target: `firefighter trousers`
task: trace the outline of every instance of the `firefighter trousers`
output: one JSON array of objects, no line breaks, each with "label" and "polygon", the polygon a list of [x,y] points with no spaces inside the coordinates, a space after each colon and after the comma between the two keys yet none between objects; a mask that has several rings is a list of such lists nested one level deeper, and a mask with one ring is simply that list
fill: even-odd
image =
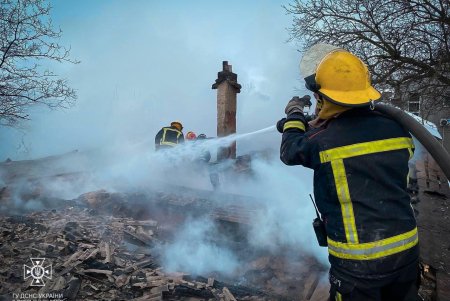
[{"label": "firefighter trousers", "polygon": [[330,301],[418,301],[418,290],[420,283],[420,277],[418,264],[416,270],[406,269],[394,277],[382,277],[378,278],[374,277],[370,279],[363,279],[356,277],[351,277],[345,276],[330,269]]}]

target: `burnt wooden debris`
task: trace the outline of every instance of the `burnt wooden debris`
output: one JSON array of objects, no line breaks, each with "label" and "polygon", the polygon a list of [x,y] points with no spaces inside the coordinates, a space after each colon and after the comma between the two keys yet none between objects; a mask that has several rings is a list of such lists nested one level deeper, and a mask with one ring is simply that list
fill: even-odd
[{"label": "burnt wooden debris", "polygon": [[[235,279],[222,280],[211,277],[192,276],[181,272],[173,273],[165,272],[158,259],[159,254],[152,247],[165,239],[160,232],[160,224],[153,219],[139,220],[129,217],[117,217],[106,214],[98,214],[96,210],[75,205],[56,210],[47,210],[37,211],[22,215],[6,216],[0,217],[0,284],[0,298],[10,298],[10,292],[46,293],[61,294],[67,300],[253,300],[298,300],[286,294],[286,286],[303,286],[302,277],[312,273],[317,277],[324,269],[316,269],[312,260],[301,269],[302,274],[291,276],[282,273],[286,266],[277,257],[263,256],[250,262],[243,275],[249,279],[246,283],[253,286],[237,284]],[[44,279],[45,287],[30,287],[30,279],[23,281],[23,265],[31,265],[30,258],[45,258],[45,265],[52,265],[52,279]],[[303,294],[296,287],[296,294]],[[101,191],[97,197],[106,195]],[[309,292],[315,288],[304,288]]]},{"label": "burnt wooden debris", "polygon": [[[250,250],[246,233],[257,208],[240,205],[253,201],[237,195],[218,196],[221,200],[219,207],[214,201],[214,196],[202,192],[180,188],[184,193],[175,192],[131,193],[111,193],[104,190],[87,193],[73,200],[55,200],[62,203],[56,209],[31,211],[21,215],[6,215],[0,218],[0,284],[0,296],[7,297],[11,291],[61,292],[67,300],[94,299],[132,300],[234,300],[323,300],[327,298],[328,285],[326,277],[326,268],[316,262],[314,258],[303,257],[293,261],[291,254],[276,253],[244,254]],[[180,229],[187,214],[194,216],[208,215],[219,223],[223,232],[229,236],[227,240],[235,243],[234,248],[246,257],[243,261],[247,263],[235,278],[218,275],[191,276],[184,273],[167,273],[159,260],[160,255],[153,247],[168,240]],[[30,258],[43,257],[53,266],[53,279],[46,280],[45,288],[34,288],[29,286],[30,279],[23,281],[23,264],[29,264]],[[421,294],[429,300],[435,300],[436,290],[436,272],[431,266],[423,265]],[[3,205],[9,202],[9,196],[7,192],[2,199]]]},{"label": "burnt wooden debris", "polygon": [[[0,300],[11,298],[11,292],[43,292],[60,293],[68,300],[290,300],[326,300],[328,292],[327,268],[318,263],[314,258],[299,254],[298,250],[284,250],[281,246],[276,254],[269,252],[255,252],[250,246],[248,232],[260,208],[257,200],[243,196],[174,186],[167,190],[114,193],[103,190],[86,193],[72,200],[59,199],[47,195],[39,177],[27,177],[25,185],[14,174],[19,172],[26,174],[29,162],[14,165],[9,161],[8,166],[11,175],[0,189],[0,296]],[[422,264],[422,284],[420,294],[424,300],[432,300],[444,296],[448,277],[448,241],[439,239],[444,236],[442,224],[448,221],[448,190],[438,171],[430,161],[417,164],[417,186],[412,193],[421,233],[421,250],[426,263]],[[236,275],[226,276],[214,273],[200,276],[187,275],[185,271],[169,274],[161,263],[157,245],[172,240],[188,216],[192,218],[208,216],[220,226],[221,234],[225,235],[227,244],[242,257],[245,264]],[[30,258],[46,258],[46,263],[51,264],[53,271],[52,279],[45,279],[45,287],[29,287],[31,279],[24,280],[23,264],[31,265]],[[53,177],[66,181],[72,181],[83,175],[78,173],[67,173],[61,169],[61,173]],[[16,185],[27,186],[26,190],[16,191]],[[21,200],[20,205],[15,204],[17,197]],[[442,245],[434,243],[438,238]],[[45,159],[41,165],[46,166]]]},{"label": "burnt wooden debris", "polygon": [[[182,273],[165,273],[152,255],[148,246],[157,241],[157,233],[158,223],[153,220],[135,220],[131,218],[118,218],[111,216],[94,215],[86,208],[68,207],[61,211],[56,210],[35,212],[27,215],[0,218],[1,239],[0,250],[0,281],[1,285],[0,294],[8,299],[8,292],[21,291],[21,292],[60,293],[68,300],[92,299],[103,300],[174,300],[178,297],[196,297],[190,300],[236,300],[236,295],[241,300],[270,300],[270,295],[261,291],[240,286],[230,286],[213,279],[203,278],[194,279]],[[46,285],[42,287],[29,286],[31,279],[23,281],[23,265],[30,265],[29,258],[45,258],[44,264],[51,264],[53,272],[52,279],[43,279]],[[133,247],[127,247],[128,242],[124,244],[127,236],[131,236]]]}]

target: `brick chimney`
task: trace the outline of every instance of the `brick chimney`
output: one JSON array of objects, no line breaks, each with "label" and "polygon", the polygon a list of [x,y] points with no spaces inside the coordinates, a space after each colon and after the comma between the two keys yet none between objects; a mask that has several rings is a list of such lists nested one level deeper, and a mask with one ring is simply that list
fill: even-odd
[{"label": "brick chimney", "polygon": [[[232,65],[228,65],[228,61],[223,61],[223,70],[218,73],[218,77],[212,87],[212,89],[217,89],[217,137],[224,137],[236,133],[236,103],[237,93],[240,93],[241,86],[237,81],[237,74],[232,72]],[[217,159],[218,161],[226,159],[236,159],[236,143],[234,142],[228,147],[222,147],[218,150]]]}]

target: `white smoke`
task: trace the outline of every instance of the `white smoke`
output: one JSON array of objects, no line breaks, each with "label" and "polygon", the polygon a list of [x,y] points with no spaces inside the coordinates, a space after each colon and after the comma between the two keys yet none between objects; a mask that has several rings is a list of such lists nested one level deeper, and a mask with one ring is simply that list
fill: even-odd
[{"label": "white smoke", "polygon": [[[304,86],[299,83],[297,46],[286,42],[287,36],[285,28],[292,22],[281,7],[282,1],[263,1],[258,4],[233,0],[225,6],[210,1],[195,3],[183,1],[141,1],[125,3],[118,1],[87,1],[82,3],[66,1],[52,3],[55,24],[63,29],[63,44],[71,45],[73,57],[82,61],[77,65],[46,66],[67,79],[78,92],[79,99],[74,109],[63,111],[32,110],[25,135],[6,128],[0,128],[0,161],[10,158],[14,160],[33,159],[80,149],[78,153],[54,166],[50,160],[34,170],[32,178],[39,178],[46,194],[63,200],[72,199],[83,193],[101,189],[111,192],[123,192],[135,190],[157,190],[176,185],[210,191],[219,204],[226,201],[213,191],[209,178],[209,169],[190,163],[205,147],[214,155],[218,146],[227,144],[234,139],[238,140],[238,154],[245,154],[255,150],[279,149],[280,135],[273,130],[273,126],[262,130],[259,134],[228,137],[220,140],[208,140],[201,147],[191,144],[166,152],[153,152],[153,138],[159,129],[174,120],[181,120],[186,130],[215,135],[216,90],[210,90],[223,60],[229,60],[243,87],[237,102],[237,132],[247,132],[273,124],[282,116],[284,106],[294,94],[302,94],[295,86]],[[255,249],[266,249],[276,252],[278,246],[289,246],[298,251],[317,256],[322,262],[324,250],[317,248],[311,223],[314,213],[308,195],[311,191],[312,174],[301,167],[287,167],[276,159],[271,162],[258,159],[252,162],[254,178],[223,179],[223,193],[244,194],[257,201],[250,206],[260,208],[252,221],[250,242]],[[235,269],[239,259],[226,245],[216,245],[207,237],[219,235],[209,218],[191,220],[181,227],[173,243],[166,246],[168,255],[173,249],[177,256],[165,256],[167,267],[196,272],[220,271],[226,274]],[[13,194],[17,206],[38,209],[47,208],[39,199],[24,199],[22,193]],[[63,174],[70,172],[83,174],[77,181],[61,177],[43,178],[56,170]],[[231,167],[231,161],[217,167],[224,170]],[[27,190],[28,182],[22,182],[23,190]],[[6,179],[4,185],[11,185]]]},{"label": "white smoke", "polygon": [[[193,159],[197,157],[205,150],[214,151],[219,147],[224,146],[235,140],[239,142],[248,139],[258,142],[258,136],[269,131],[274,131],[273,126],[255,132],[208,140],[201,144],[186,143],[170,150],[154,152],[152,143],[148,141],[137,144],[71,155],[64,165],[64,160],[58,160],[58,168],[62,171],[86,171],[78,181],[67,181],[62,178],[49,178],[43,182],[44,189],[48,195],[63,199],[70,199],[89,191],[104,189],[110,192],[117,192],[156,190],[165,190],[171,193],[171,186],[187,187],[211,192],[211,197],[216,206],[226,206],[231,203],[223,195],[232,194],[246,196],[250,203],[237,204],[252,211],[248,241],[255,250],[265,250],[276,254],[277,250],[287,247],[301,253],[316,257],[318,261],[326,264],[327,253],[326,249],[318,247],[311,223],[315,215],[312,204],[308,196],[312,191],[312,171],[302,167],[285,166],[276,156],[268,159],[258,158],[251,160],[252,174],[248,176],[233,174],[227,177],[227,171],[231,168],[232,160],[219,165],[219,173],[226,174],[221,178],[222,192],[214,193],[209,177],[211,170],[209,166],[192,163]],[[164,247],[164,265],[169,269],[201,274],[217,271],[226,274],[232,273],[239,265],[239,256],[226,244],[215,245],[214,239],[226,240],[230,238],[221,237],[214,224],[208,216],[189,220],[179,228],[175,240]],[[16,204],[31,209],[39,209],[40,204],[37,199],[34,204],[30,201]]]},{"label": "white smoke", "polygon": [[224,275],[232,275],[240,265],[238,257],[226,246],[219,246],[215,240],[221,235],[215,224],[208,218],[190,219],[182,225],[180,229],[177,233],[174,241],[163,248],[163,254],[164,268],[169,271],[185,271],[197,275],[208,274],[214,272],[219,272]]},{"label": "white smoke", "polygon": [[269,162],[257,161],[252,165],[258,177],[254,182],[252,191],[254,195],[259,197],[263,201],[262,208],[263,210],[257,218],[255,226],[252,232],[254,239],[253,244],[260,247],[267,247],[271,249],[276,249],[280,246],[285,245],[296,248],[300,251],[307,252],[314,255],[323,263],[327,262],[327,254],[326,249],[318,247],[315,235],[312,226],[312,220],[315,216],[314,208],[309,196],[312,192],[312,171],[308,170],[303,167],[291,167],[285,166],[279,161]]},{"label": "white smoke", "polygon": [[[238,205],[252,209],[257,208],[249,221],[251,226],[248,241],[255,250],[265,250],[275,253],[282,248],[287,247],[301,253],[316,257],[319,262],[327,265],[327,250],[318,246],[312,226],[312,219],[316,216],[309,195],[312,191],[312,171],[302,167],[287,167],[278,159],[267,160],[259,158],[252,161],[252,177],[247,177],[234,175],[230,178],[223,178],[222,184],[225,193],[248,196],[252,203]],[[211,243],[212,239],[220,236],[210,218],[203,218],[199,220],[190,220],[185,224],[173,243],[166,246],[165,266],[171,269],[186,268],[189,272],[202,274],[219,271],[228,275],[234,267],[238,267],[239,256],[226,247],[221,247]],[[175,168],[182,184],[187,184],[186,180],[200,188],[211,189],[207,172],[199,173],[189,173],[190,165],[175,157],[181,156],[194,157],[198,155],[199,149],[194,145],[186,145],[164,153],[155,155],[159,161],[171,162]],[[250,133],[208,141],[204,146],[211,150],[229,143],[235,139],[239,140],[251,137],[257,140],[254,136],[274,129],[271,127]],[[225,205],[228,201],[220,199],[220,195],[215,195],[215,199]],[[199,257],[204,258],[204,263],[199,263]],[[210,260],[214,258],[220,258],[220,260]],[[193,248],[199,248],[194,253]]]},{"label": "white smoke", "polygon": [[[319,248],[312,226],[312,221],[315,215],[312,203],[308,195],[311,191],[312,173],[304,168],[284,166],[281,162],[269,162],[259,159],[252,162],[252,166],[254,174],[253,178],[238,182],[227,181],[226,192],[250,196],[254,203],[238,205],[250,208],[258,208],[253,212],[257,215],[250,217],[250,231],[247,238],[255,252],[263,250],[271,252],[275,254],[282,249],[288,248],[295,251],[299,254],[309,255],[316,258],[321,264],[328,265],[328,253],[326,248]],[[200,219],[202,220],[189,221],[181,227],[181,231],[174,242],[166,246],[167,254],[164,258],[164,266],[174,270],[182,268],[186,271],[199,274],[206,274],[217,271],[228,274],[234,271],[233,269],[239,267],[239,255],[235,254],[226,247],[220,247],[210,242],[212,238],[218,239],[220,237],[213,224],[209,219]],[[198,247],[198,251],[192,250]],[[203,264],[201,258],[205,258]]]}]

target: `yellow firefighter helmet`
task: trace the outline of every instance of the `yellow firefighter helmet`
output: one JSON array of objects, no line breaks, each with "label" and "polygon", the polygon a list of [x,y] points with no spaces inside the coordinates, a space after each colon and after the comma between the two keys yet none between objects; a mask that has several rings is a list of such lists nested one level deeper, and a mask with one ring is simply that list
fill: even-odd
[{"label": "yellow firefighter helmet", "polygon": [[179,121],[175,121],[171,122],[171,127],[176,127],[180,132],[183,128],[182,123]]},{"label": "yellow firefighter helmet", "polygon": [[315,76],[316,87],[318,92],[337,104],[345,106],[356,106],[365,105],[380,98],[381,94],[374,88],[371,85],[370,73],[366,65],[355,55],[345,50],[336,50],[326,55],[318,65]]}]

